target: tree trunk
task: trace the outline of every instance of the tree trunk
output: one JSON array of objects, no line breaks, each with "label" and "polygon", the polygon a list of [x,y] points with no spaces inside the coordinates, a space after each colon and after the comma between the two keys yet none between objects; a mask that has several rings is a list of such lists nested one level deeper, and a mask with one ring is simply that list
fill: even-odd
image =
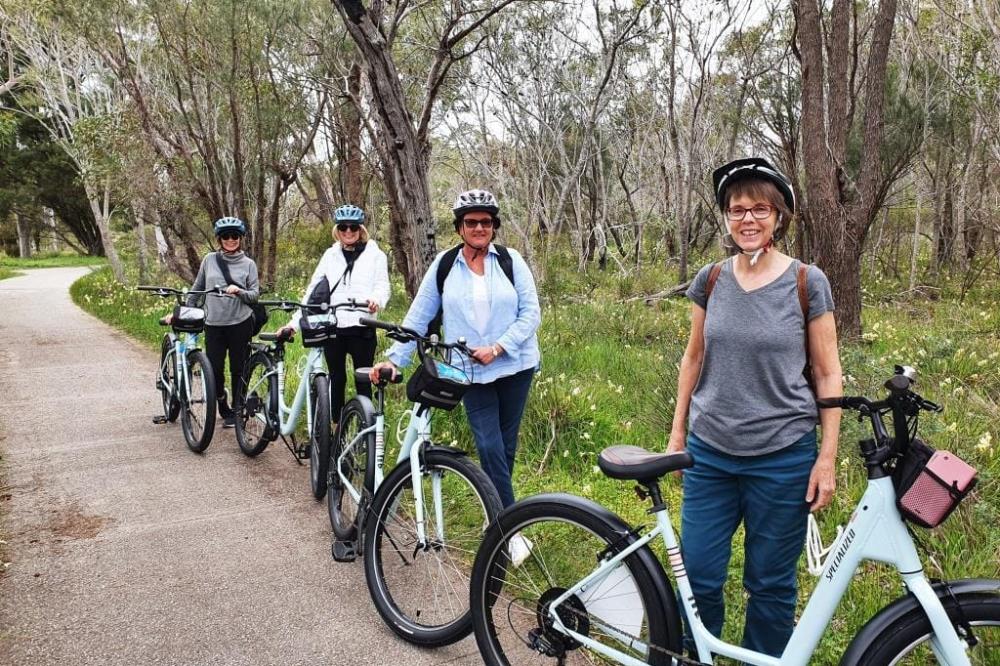
[{"label": "tree trunk", "polygon": [[32,254],[31,247],[31,230],[30,221],[27,216],[19,212],[14,211],[18,241],[19,258],[30,258]]},{"label": "tree trunk", "polygon": [[101,236],[102,247],[115,277],[120,282],[125,283],[124,270],[114,245],[110,229],[110,193],[109,184],[105,184],[103,193],[94,192],[93,188],[88,179],[84,179],[84,185],[87,192],[87,198]]},{"label": "tree trunk", "polygon": [[370,91],[370,100],[376,119],[380,159],[392,217],[396,222],[392,232],[395,263],[402,276],[408,295],[415,295],[424,274],[437,252],[428,181],[430,147],[420,142],[406,104],[406,98],[388,43],[368,12],[364,11],[356,22],[347,16],[340,1],[333,1],[361,55]]}]

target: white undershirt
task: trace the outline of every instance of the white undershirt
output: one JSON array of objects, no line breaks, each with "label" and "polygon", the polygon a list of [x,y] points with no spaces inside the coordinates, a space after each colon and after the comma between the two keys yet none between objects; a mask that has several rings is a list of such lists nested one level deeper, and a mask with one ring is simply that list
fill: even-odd
[{"label": "white undershirt", "polygon": [[490,302],[485,275],[478,275],[470,271],[472,278],[472,301],[475,324],[475,328],[481,336],[485,334],[489,322],[490,312]]}]

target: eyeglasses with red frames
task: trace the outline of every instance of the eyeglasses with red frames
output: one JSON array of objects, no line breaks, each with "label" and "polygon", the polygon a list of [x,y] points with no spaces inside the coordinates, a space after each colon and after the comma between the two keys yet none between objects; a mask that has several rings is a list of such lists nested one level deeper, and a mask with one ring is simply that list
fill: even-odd
[{"label": "eyeglasses with red frames", "polygon": [[727,213],[729,220],[735,222],[742,221],[748,212],[751,214],[752,218],[759,221],[767,219],[773,211],[778,210],[775,206],[767,204],[757,204],[750,208],[746,208],[738,206],[728,208]]}]

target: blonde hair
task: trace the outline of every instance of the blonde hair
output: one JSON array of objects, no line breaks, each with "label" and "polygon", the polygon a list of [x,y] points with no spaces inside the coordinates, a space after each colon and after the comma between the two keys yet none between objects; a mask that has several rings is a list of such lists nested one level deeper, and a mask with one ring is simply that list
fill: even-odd
[{"label": "blonde hair", "polygon": [[[359,224],[359,237],[357,242],[367,243],[369,241],[370,237],[366,227],[364,224]],[[340,237],[340,232],[337,228],[338,223],[334,223],[333,228],[333,234],[337,241],[343,243],[342,239]]]}]

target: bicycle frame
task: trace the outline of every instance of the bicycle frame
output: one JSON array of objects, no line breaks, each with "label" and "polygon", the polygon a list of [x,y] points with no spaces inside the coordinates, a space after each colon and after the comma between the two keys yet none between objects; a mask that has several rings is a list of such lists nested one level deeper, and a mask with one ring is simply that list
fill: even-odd
[{"label": "bicycle frame", "polygon": [[[715,637],[706,629],[699,616],[676,536],[666,508],[656,512],[656,526],[613,557],[605,560],[592,572],[561,595],[551,605],[548,613],[555,628],[590,648],[622,664],[641,666],[646,663],[566,628],[555,609],[569,598],[603,582],[623,560],[661,535],[686,615],[692,619],[691,628],[701,662],[712,663],[712,653],[759,666],[804,666],[808,663],[858,566],[865,559],[887,563],[896,567],[909,591],[913,594],[928,617],[934,631],[932,648],[939,662],[953,666],[967,666],[970,662],[966,653],[966,643],[961,640],[926,577],[911,537],[896,508],[896,494],[890,478],[869,479],[868,486],[844,530],[827,557],[820,579],[780,659],[733,645]],[[613,627],[601,627],[611,635],[624,635]],[[632,647],[646,648],[631,641]]]},{"label": "bicycle frame", "polygon": [[[426,544],[423,491],[420,481],[421,477],[420,460],[420,445],[431,441],[431,409],[414,403],[410,411],[410,418],[400,451],[396,461],[397,466],[408,459],[411,470],[411,480],[414,495],[418,544]],[[375,424],[360,431],[344,449],[337,461],[337,472],[346,491],[350,494],[357,505],[361,506],[362,496],[356,491],[342,471],[344,457],[368,435],[375,432],[375,474],[373,492],[377,492],[383,482],[385,417],[383,409],[379,409],[375,416]],[[441,473],[432,472],[432,488],[438,541],[444,543],[444,532],[441,487]]]},{"label": "bicycle frame", "polygon": [[268,381],[271,375],[277,374],[278,386],[279,406],[278,410],[279,430],[281,435],[288,436],[294,433],[304,405],[306,414],[308,432],[312,435],[312,407],[309,389],[313,376],[327,373],[322,348],[310,348],[300,376],[299,384],[291,405],[287,405],[285,398],[285,362],[283,356],[279,357],[272,372],[265,374],[262,381]]},{"label": "bicycle frame", "polygon": [[[198,334],[186,333],[179,335],[170,333],[173,344],[171,351],[167,353],[160,368],[160,379],[164,386],[168,386],[171,394],[177,397],[183,404],[187,404],[190,398],[190,387],[188,383],[188,374],[187,353],[197,347]],[[169,381],[166,373],[167,363],[173,363],[176,371],[175,376],[177,380],[176,385]]]}]

